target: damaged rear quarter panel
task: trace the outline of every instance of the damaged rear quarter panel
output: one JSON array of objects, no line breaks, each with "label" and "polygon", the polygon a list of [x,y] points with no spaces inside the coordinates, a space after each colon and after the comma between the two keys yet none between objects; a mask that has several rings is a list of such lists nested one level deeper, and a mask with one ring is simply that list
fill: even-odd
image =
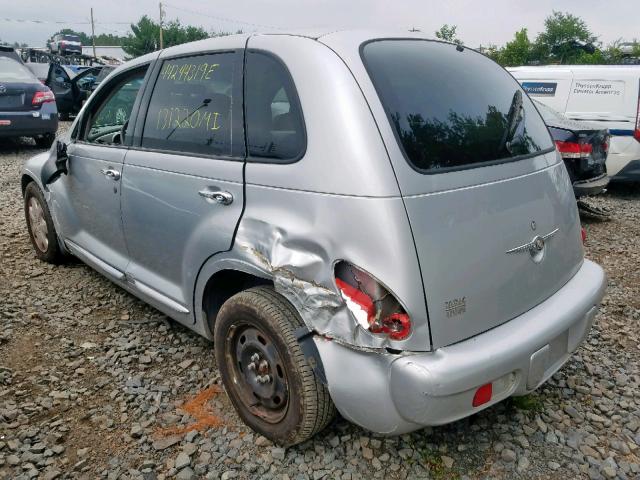
[{"label": "damaged rear quarter panel", "polygon": [[[364,198],[286,190],[261,186],[247,185],[247,207],[236,236],[234,252],[248,263],[256,266],[273,280],[275,288],[295,306],[305,323],[311,330],[352,346],[377,349],[387,347],[403,350],[424,351],[429,349],[429,335],[425,305],[414,248],[401,198]],[[390,289],[403,305],[412,318],[412,333],[406,341],[393,341],[382,335],[373,335],[362,327],[347,308],[335,285],[334,276],[334,263],[342,258],[367,271]]]}]

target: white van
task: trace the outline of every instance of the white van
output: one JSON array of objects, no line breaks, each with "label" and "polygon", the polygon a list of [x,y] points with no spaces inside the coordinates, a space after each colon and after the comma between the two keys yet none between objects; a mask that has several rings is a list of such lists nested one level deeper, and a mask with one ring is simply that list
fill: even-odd
[{"label": "white van", "polygon": [[640,66],[626,66],[557,65],[553,66],[530,66],[507,68],[522,85],[524,90],[532,97],[554,109],[563,113],[571,119],[589,121],[609,129],[611,136],[610,152],[607,161],[607,171],[613,180],[640,181]]}]

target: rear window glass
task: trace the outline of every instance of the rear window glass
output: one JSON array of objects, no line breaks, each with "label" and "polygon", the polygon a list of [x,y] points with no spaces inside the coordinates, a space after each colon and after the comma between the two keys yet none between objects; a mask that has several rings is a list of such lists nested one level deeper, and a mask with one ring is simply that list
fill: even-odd
[{"label": "rear window glass", "polygon": [[466,48],[459,52],[455,45],[423,40],[382,40],[366,43],[362,50],[363,60],[388,115],[390,121],[407,159],[414,168],[427,173],[477,166],[514,159],[553,148],[550,136],[539,114],[520,86],[506,71],[484,56]]},{"label": "rear window glass", "polygon": [[33,74],[28,69],[11,58],[5,57],[0,57],[0,81],[7,82],[31,82],[36,79]]},{"label": "rear window glass", "polygon": [[78,36],[72,35],[63,35],[62,39],[68,41],[76,42],[80,42],[80,38]]}]

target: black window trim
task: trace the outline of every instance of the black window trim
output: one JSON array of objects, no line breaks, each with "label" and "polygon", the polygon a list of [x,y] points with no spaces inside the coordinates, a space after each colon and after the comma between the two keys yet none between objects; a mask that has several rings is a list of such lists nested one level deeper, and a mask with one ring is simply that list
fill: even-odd
[{"label": "black window trim", "polygon": [[244,73],[246,73],[246,66],[249,53],[257,53],[267,56],[271,58],[281,65],[290,82],[293,89],[292,96],[289,100],[291,104],[296,106],[300,115],[300,119],[302,128],[302,147],[298,155],[289,159],[281,159],[270,157],[259,157],[249,155],[248,140],[248,133],[246,113],[246,103],[247,75],[243,74],[243,113],[245,128],[245,140],[247,144],[246,153],[246,159],[248,163],[257,164],[288,165],[299,162],[305,156],[308,148],[306,123],[303,109],[300,101],[297,87],[288,67],[281,57],[270,51],[258,48],[247,48],[245,51],[245,66]]},{"label": "black window trim", "polygon": [[[159,149],[142,146],[142,139],[152,96],[156,86],[162,67],[166,61],[201,56],[219,54],[235,54],[239,56],[239,60],[243,65],[244,61],[244,48],[228,48],[220,50],[205,50],[186,53],[181,53],[161,58],[156,58],[151,78],[146,82],[149,84],[148,97],[144,99],[139,111],[139,122],[140,128],[134,132],[134,143],[130,146],[130,150],[136,151],[165,154],[178,156],[204,158],[208,159],[239,162],[245,162],[246,158],[246,147],[243,155],[226,155],[179,151],[175,150]],[[246,136],[244,131],[244,117],[241,122],[243,126],[240,140],[232,139],[232,150],[236,143],[244,145]],[[243,98],[240,113],[244,116],[244,94],[243,79],[242,77],[241,91]],[[239,68],[243,78],[244,76],[243,68]]]},{"label": "black window trim", "polygon": [[[366,46],[372,43],[387,41],[420,41],[438,43],[449,45],[456,45],[450,42],[416,37],[383,37],[364,41],[359,48],[359,55],[367,73],[370,81],[373,86],[379,101],[382,106],[397,144],[407,164],[415,171],[421,174],[428,175],[435,175],[439,174],[487,167],[519,161],[547,154],[555,151],[555,145],[549,136],[552,146],[535,152],[502,159],[453,167],[449,167],[434,169],[422,169],[416,166],[409,158],[396,129],[393,125],[391,114],[382,100],[381,93],[364,55],[364,50]],[[512,77],[523,93],[528,97],[528,95],[522,88],[519,82],[503,67],[495,62],[494,63]],[[491,59],[475,49],[464,46],[462,48],[467,49],[484,56],[490,61]]]},{"label": "black window trim", "polygon": [[[95,114],[89,112],[93,104],[102,104],[113,96],[113,92],[112,84],[118,86],[128,77],[132,75],[137,71],[146,68],[145,74],[143,78],[143,83],[134,102],[129,120],[131,131],[134,131],[137,120],[137,107],[143,96],[145,87],[147,83],[145,80],[152,70],[153,60],[132,66],[120,72],[101,88],[96,97],[90,100],[92,105],[88,105],[82,112],[78,127],[73,130],[71,139],[72,143],[77,143],[83,145],[110,148],[131,149],[130,139],[125,138],[125,142],[121,144],[103,144],[86,141],[86,129]],[[73,133],[77,133],[74,139]]]}]

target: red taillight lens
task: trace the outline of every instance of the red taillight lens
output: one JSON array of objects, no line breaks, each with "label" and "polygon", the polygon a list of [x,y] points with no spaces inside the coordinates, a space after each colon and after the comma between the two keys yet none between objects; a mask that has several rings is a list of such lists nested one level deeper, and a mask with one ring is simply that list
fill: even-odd
[{"label": "red taillight lens", "polygon": [[581,227],[581,235],[582,243],[585,244],[587,239],[587,235],[586,231],[584,227]]},{"label": "red taillight lens", "polygon": [[411,334],[411,319],[395,297],[371,276],[362,270],[344,261],[338,263],[336,267],[336,284],[342,296],[346,303],[347,307],[360,325],[374,334],[386,335],[393,340],[404,340]]},{"label": "red taillight lens", "polygon": [[411,327],[411,322],[408,314],[404,313],[394,313],[382,319],[382,324],[381,331],[389,336],[392,340],[402,340],[408,337]]},{"label": "red taillight lens", "polygon": [[55,101],[55,97],[52,91],[48,89],[44,91],[36,91],[32,99],[32,106],[39,106],[44,103],[53,102]]},{"label": "red taillight lens", "polygon": [[478,388],[475,393],[472,403],[472,407],[477,407],[487,403],[491,400],[492,396],[492,383],[488,383]]},{"label": "red taillight lens", "polygon": [[593,149],[592,145],[588,143],[567,142],[563,141],[556,141],[556,146],[558,150],[563,158],[586,158],[592,153]]}]

